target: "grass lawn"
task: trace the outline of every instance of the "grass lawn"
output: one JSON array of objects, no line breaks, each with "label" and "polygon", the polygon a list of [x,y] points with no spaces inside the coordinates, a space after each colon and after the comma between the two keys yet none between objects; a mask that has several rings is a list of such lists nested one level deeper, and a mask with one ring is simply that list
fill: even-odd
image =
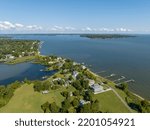
[{"label": "grass lawn", "polygon": [[21,88],[20,88],[15,91],[14,95],[6,106],[2,107],[0,110],[1,113],[32,113],[38,113],[43,112],[41,108],[41,105],[47,101],[49,101],[51,103],[55,101],[59,107],[60,105],[61,107],[61,103],[64,99],[64,98],[60,93],[60,92],[65,91],[72,91],[75,89],[71,87],[70,87],[67,89],[63,87],[57,90],[50,90],[50,93],[46,94],[42,94],[38,92],[34,92],[32,83],[31,85],[24,84]]},{"label": "grass lawn", "polygon": [[94,95],[94,98],[99,100],[100,103],[99,108],[100,106],[100,111],[104,112],[115,113],[126,113],[130,112],[128,110],[120,100],[114,93],[113,91],[109,91],[107,92],[106,92]]},{"label": "grass lawn", "polygon": [[[49,90],[51,91],[47,94],[42,94],[38,92],[34,92],[33,85],[31,84],[29,85],[25,84],[20,88],[19,88],[15,91],[14,95],[10,100],[8,104],[0,109],[0,112],[3,113],[38,113],[43,112],[41,108],[41,105],[47,101],[51,102],[49,103],[56,102],[57,106],[61,106],[61,102],[65,99],[64,98],[61,94],[61,92],[66,91],[70,92],[71,90],[72,92],[76,89],[70,86],[69,88],[62,87],[56,90]],[[110,91],[106,92],[94,95],[94,98],[99,100],[100,104],[100,111],[105,112],[114,112],[118,113],[125,112],[129,112],[128,110],[120,100],[113,92],[114,91]]]}]

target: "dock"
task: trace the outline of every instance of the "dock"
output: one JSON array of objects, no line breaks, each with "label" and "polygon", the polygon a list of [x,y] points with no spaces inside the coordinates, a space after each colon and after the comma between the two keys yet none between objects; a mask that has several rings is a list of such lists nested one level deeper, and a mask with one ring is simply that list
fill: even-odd
[{"label": "dock", "polygon": [[[131,79],[129,80],[122,82],[124,83],[135,82],[135,80]],[[119,85],[123,83],[121,83],[116,84]]]},{"label": "dock", "polygon": [[125,76],[121,76],[121,78],[114,80],[112,81],[115,82],[125,79]]},{"label": "dock", "polygon": [[97,74],[105,73],[106,71],[104,69],[103,71],[97,72]]}]

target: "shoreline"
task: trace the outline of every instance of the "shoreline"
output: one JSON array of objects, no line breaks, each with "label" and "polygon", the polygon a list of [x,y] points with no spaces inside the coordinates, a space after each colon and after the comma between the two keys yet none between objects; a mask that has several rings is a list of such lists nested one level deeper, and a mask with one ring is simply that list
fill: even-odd
[{"label": "shoreline", "polygon": [[[104,78],[104,77],[93,72],[89,69],[88,69],[92,74],[98,77],[102,78],[115,84],[114,82],[106,78]],[[130,90],[129,90],[132,94],[141,100],[147,100],[145,98],[135,93]],[[150,100],[148,100],[149,101],[150,103]]]},{"label": "shoreline", "polygon": [[[48,56],[46,55],[42,55],[41,52],[42,44],[45,42],[43,41],[39,41],[38,44],[38,48],[37,53],[34,57],[33,55],[31,59],[29,58],[28,60],[28,57],[24,57],[20,59],[23,59],[21,60],[18,58],[16,58],[16,61],[12,62],[8,63],[10,62],[6,63],[5,61],[5,64],[11,64],[9,65],[16,64],[26,62],[28,62],[35,59],[37,55],[38,56]],[[102,76],[97,74],[90,69],[92,68],[88,68],[89,72],[90,72],[97,77],[102,78],[104,80],[108,81],[110,83],[114,83],[112,84],[116,85],[116,83]],[[128,91],[130,92],[140,100],[147,100],[145,98],[135,93],[130,90]],[[113,86],[109,86],[109,87],[114,89],[115,86],[111,87]]]},{"label": "shoreline", "polygon": [[[104,89],[110,90],[113,95],[113,96],[108,99],[109,102],[110,98],[111,98],[115,97],[119,102],[118,101],[118,105],[122,104],[123,106],[122,110],[126,109],[124,110],[128,113],[140,112],[137,110],[136,110],[129,105],[131,103],[135,103],[135,99],[137,101],[137,105],[139,105],[139,102],[140,104],[142,100],[147,100],[137,94],[132,92],[133,91],[128,90],[129,93],[131,94],[129,95],[125,92],[128,92],[123,90],[116,88],[116,87],[114,82],[102,76],[97,74],[90,69],[85,66],[86,68],[81,71],[82,72],[84,70],[88,72],[86,73],[89,73],[90,77],[87,78],[92,79],[95,81],[93,82],[98,82],[98,84],[103,86],[104,87],[106,88]],[[45,63],[45,65],[50,61],[47,56],[43,55],[39,55],[38,54],[39,58],[43,59],[44,57],[44,60],[47,59],[44,63]],[[84,65],[81,64],[74,61],[71,62],[74,63],[80,66],[81,67],[83,67]],[[55,56],[55,59],[61,58],[60,63],[62,63],[63,58],[61,57]],[[40,65],[42,65],[43,61],[41,60],[37,63]],[[47,80],[48,79],[44,76],[45,78],[43,79]],[[105,95],[106,97],[111,95],[108,94],[107,96]],[[38,73],[37,70],[36,73]],[[79,72],[78,70],[79,74],[80,72],[80,70]],[[56,78],[58,76],[57,74]],[[128,98],[128,100],[125,99]],[[50,78],[52,77],[47,77]],[[37,80],[39,81],[38,78]],[[66,58],[65,60],[67,60]],[[149,103],[149,100],[148,101]]]},{"label": "shoreline", "polygon": [[[22,60],[21,62],[12,63],[8,63],[4,62],[4,64],[11,65],[13,65],[21,63],[29,62],[35,59],[37,55],[38,56],[45,56],[47,55],[42,55],[39,50],[39,54],[38,54],[31,59],[29,60],[24,60],[26,61]],[[102,79],[113,83],[113,84],[117,84],[112,81],[102,76],[97,74],[94,72],[89,68],[88,69],[89,73],[90,72],[97,77],[102,78]],[[145,98],[135,93],[130,90],[129,90],[132,94],[141,100],[146,100]],[[45,42],[43,41],[38,44],[40,45],[44,43]],[[27,58],[29,57],[25,57],[25,59]],[[149,102],[150,102],[148,99],[147,99]],[[19,59],[21,58],[16,58]],[[0,62],[0,64],[1,64],[1,63]]]}]

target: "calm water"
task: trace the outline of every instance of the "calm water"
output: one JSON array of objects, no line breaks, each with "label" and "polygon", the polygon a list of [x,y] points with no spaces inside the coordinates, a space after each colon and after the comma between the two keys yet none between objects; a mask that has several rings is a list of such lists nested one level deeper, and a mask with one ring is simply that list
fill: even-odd
[{"label": "calm water", "polygon": [[40,71],[45,69],[45,67],[43,66],[38,64],[26,63],[20,63],[22,64],[12,65],[8,65],[0,64],[0,84],[6,85],[11,83],[17,80],[19,81],[23,81],[26,78],[31,80],[35,80],[37,79],[42,80],[43,75],[44,76],[52,75],[56,72],[54,71],[45,72],[47,71]]},{"label": "calm water", "polygon": [[[114,80],[117,78],[122,75],[126,77],[126,80],[131,79],[133,79],[137,82],[133,83],[130,83],[130,89],[140,95],[148,99],[150,99],[150,35],[137,35],[137,37],[124,38],[118,39],[104,39],[106,40],[98,39],[94,39],[82,38],[77,35],[58,35],[54,36],[46,35],[13,35],[14,38],[27,39],[36,39],[44,41],[44,42],[41,49],[41,53],[45,55],[50,55],[52,54],[61,56],[74,59],[75,61],[79,62],[83,62],[88,65],[92,65],[91,69],[96,72],[99,72],[104,70],[107,72],[100,75],[107,76],[113,73],[117,74],[117,76],[112,78]],[[19,75],[14,71],[9,71],[10,70],[9,69],[14,67],[15,68],[14,66],[1,65],[3,66],[1,67],[0,65],[0,77],[4,79],[8,79],[10,78],[5,78],[3,72],[6,75],[11,77],[13,75]],[[28,69],[28,64],[23,64],[24,68],[25,66],[26,73],[30,73],[27,71],[30,67]],[[8,71],[7,73],[2,71],[3,69],[1,69],[4,66],[5,70],[8,70]],[[19,72],[22,71],[21,67],[19,71]],[[34,74],[36,75],[39,71],[38,71]],[[31,68],[31,70],[35,67]],[[24,76],[24,72],[23,75],[21,76]]]}]

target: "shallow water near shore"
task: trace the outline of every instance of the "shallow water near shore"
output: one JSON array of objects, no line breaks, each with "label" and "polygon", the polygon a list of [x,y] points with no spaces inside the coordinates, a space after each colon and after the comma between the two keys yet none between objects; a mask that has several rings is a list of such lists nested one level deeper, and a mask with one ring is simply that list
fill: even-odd
[{"label": "shallow water near shore", "polygon": [[[116,39],[92,39],[81,37],[78,35],[10,35],[14,38],[21,39],[35,39],[39,40],[44,41],[41,50],[41,54],[46,55],[50,55],[54,54],[55,55],[73,59],[74,60],[81,63],[85,63],[85,65],[91,65],[90,69],[96,72],[106,71],[103,73],[98,73],[103,76],[106,77],[113,73],[117,75],[109,79],[115,80],[122,76],[126,77],[122,82],[130,79],[134,79],[136,83],[129,83],[130,89],[131,90],[145,98],[150,99],[150,43],[150,35],[137,35],[137,37],[122,38]],[[9,77],[14,77],[18,78],[18,73],[13,71],[9,71],[11,67],[16,67],[8,65],[0,65],[0,80],[10,81]],[[26,70],[27,74],[30,67],[29,67],[27,63],[23,63],[24,67],[20,67],[20,72]],[[38,70],[34,73],[40,73]],[[5,66],[3,70],[2,66]],[[6,76],[3,75],[7,75],[7,79]],[[24,76],[26,75],[21,75]]]}]

